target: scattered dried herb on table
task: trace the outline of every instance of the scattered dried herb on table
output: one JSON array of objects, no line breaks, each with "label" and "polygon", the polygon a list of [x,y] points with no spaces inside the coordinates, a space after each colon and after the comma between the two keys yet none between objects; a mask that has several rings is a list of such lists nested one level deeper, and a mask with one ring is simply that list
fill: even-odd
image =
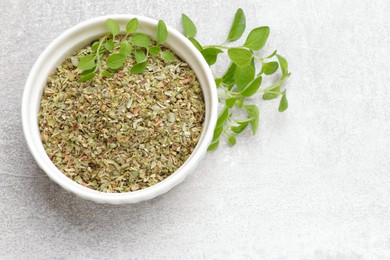
[{"label": "scattered dried herb on table", "polygon": [[[44,147],[51,160],[64,174],[76,182],[86,187],[105,192],[122,192],[135,191],[156,184],[173,173],[183,164],[193,151],[200,137],[204,120],[205,108],[201,88],[194,73],[188,65],[175,56],[169,63],[160,56],[147,56],[147,65],[142,73],[132,74],[130,70],[136,63],[136,57],[130,55],[123,63],[121,68],[109,75],[96,74],[89,80],[82,83],[78,82],[81,76],[77,65],[81,58],[89,55],[93,52],[90,46],[79,51],[59,66],[49,78],[42,97],[39,115],[39,126]],[[102,71],[109,71],[105,63],[109,57],[107,53],[100,57]],[[118,36],[108,40],[119,46],[123,36]],[[162,53],[169,50],[162,47]]]}]

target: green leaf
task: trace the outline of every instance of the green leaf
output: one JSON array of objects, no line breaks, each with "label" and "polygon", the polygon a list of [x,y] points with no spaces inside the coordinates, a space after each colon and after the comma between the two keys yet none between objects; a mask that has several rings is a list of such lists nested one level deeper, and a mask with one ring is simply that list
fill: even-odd
[{"label": "green leaf", "polygon": [[116,21],[114,21],[114,20],[110,18],[106,20],[105,24],[108,31],[114,36],[118,35],[120,31],[120,28]]},{"label": "green leaf", "polygon": [[241,90],[246,86],[254,79],[255,75],[255,69],[254,60],[252,59],[251,63],[248,65],[241,67],[242,66],[237,66],[237,67],[234,74],[234,79],[236,83],[238,89]]},{"label": "green leaf", "polygon": [[[280,86],[277,86],[271,89],[267,90],[266,89],[262,97],[264,101],[265,100],[271,100],[276,98],[280,95],[279,91],[280,93]],[[270,91],[272,92],[269,92]]]},{"label": "green leaf", "polygon": [[142,73],[145,69],[147,64],[147,62],[142,62],[144,63],[139,63],[135,65],[131,68],[131,73],[134,74]]},{"label": "green leaf", "polygon": [[263,77],[259,76],[249,83],[240,93],[241,95],[245,97],[249,97],[255,94],[259,88],[262,82],[262,78]]},{"label": "green leaf", "polygon": [[144,47],[146,48],[151,44],[151,40],[150,39],[147,35],[139,33],[137,33],[132,37],[131,42],[133,44],[140,47]]},{"label": "green leaf", "polygon": [[114,44],[113,40],[108,40],[107,42],[106,40],[105,47],[108,51],[109,51],[113,50],[114,46]]},{"label": "green leaf", "polygon": [[243,120],[234,120],[236,123],[241,124],[248,123],[252,121],[253,121],[254,118],[251,117]]},{"label": "green leaf", "polygon": [[244,122],[246,123],[242,123],[237,126],[232,126],[231,129],[234,133],[238,134],[244,131],[248,125],[248,122]]},{"label": "green leaf", "polygon": [[88,70],[85,70],[79,75],[82,76],[89,74],[93,72],[95,72],[96,67],[94,67]]},{"label": "green leaf", "polygon": [[174,61],[175,59],[174,55],[172,54],[173,53],[167,50],[166,50],[162,52],[161,55],[161,56],[165,61],[170,62]]},{"label": "green leaf", "polygon": [[92,73],[89,73],[80,77],[78,80],[78,82],[85,82],[91,79],[95,76],[95,72],[90,72]]},{"label": "green leaf", "polygon": [[232,108],[234,105],[237,99],[233,97],[225,100],[225,104],[228,108]]},{"label": "green leaf", "polygon": [[273,62],[263,63],[262,66],[262,73],[263,71],[265,75],[271,75],[276,72],[279,66],[278,62],[272,61]]},{"label": "green leaf", "polygon": [[213,142],[216,140],[218,140],[223,131],[223,125],[220,126],[215,128],[213,136]]},{"label": "green leaf", "polygon": [[121,67],[123,64],[126,58],[126,56],[122,54],[113,54],[109,56],[106,62],[106,64],[109,68],[113,69],[117,69]]},{"label": "green leaf", "polygon": [[288,63],[285,58],[280,55],[277,54],[276,56],[277,56],[280,66],[282,73],[283,76],[285,77],[288,73]]},{"label": "green leaf", "polygon": [[253,117],[253,121],[251,123],[252,133],[255,134],[258,128],[259,123],[259,119],[260,113],[258,107],[255,105],[248,105],[244,107],[247,111],[247,113],[249,117]]},{"label": "green leaf", "polygon": [[97,41],[93,43],[91,47],[91,50],[96,51],[97,51],[98,47],[100,43],[101,42]]},{"label": "green leaf", "polygon": [[94,68],[96,66],[95,61],[95,56],[93,55],[89,55],[82,57],[79,61],[77,67],[82,70],[88,70]]},{"label": "green leaf", "polygon": [[217,128],[223,126],[223,125],[227,119],[229,115],[229,110],[227,106],[225,106],[219,115],[217,120],[216,127]]},{"label": "green leaf", "polygon": [[222,82],[222,78],[216,78],[215,81],[216,87],[218,88]]},{"label": "green leaf", "polygon": [[274,51],[274,52],[266,57],[264,58],[267,59],[271,58],[275,56],[277,52],[277,50]]},{"label": "green leaf", "polygon": [[244,99],[245,98],[239,98],[236,103],[239,108],[242,108],[244,101],[243,103]]},{"label": "green leaf", "polygon": [[120,46],[120,52],[119,50],[120,54],[121,54],[125,56],[128,56],[131,52],[132,48],[130,44],[127,42],[123,42]]},{"label": "green leaf", "polygon": [[192,38],[196,36],[197,30],[195,25],[189,17],[183,13],[182,16],[182,21],[183,31],[184,35],[188,38]]},{"label": "green leaf", "polygon": [[259,50],[263,48],[268,38],[270,32],[270,28],[267,26],[263,27],[259,27],[252,30],[249,34],[244,44],[244,46],[252,50]]},{"label": "green leaf", "polygon": [[231,146],[234,146],[236,143],[236,137],[233,135],[231,135],[228,137],[228,141]]},{"label": "green leaf", "polygon": [[203,49],[203,48],[199,42],[194,38],[189,38],[189,39],[196,48],[200,51],[204,50]]},{"label": "green leaf", "polygon": [[161,52],[161,48],[158,46],[153,46],[149,48],[149,51],[151,55],[155,57],[156,56]]},{"label": "green leaf", "polygon": [[252,58],[252,52],[246,49],[242,48],[230,48],[228,51],[228,55],[232,62],[239,66],[244,66],[250,63]]},{"label": "green leaf", "polygon": [[239,8],[236,13],[228,36],[227,41],[235,41],[239,39],[241,37],[245,30],[246,25],[246,21],[244,13],[242,9],[240,8]]},{"label": "green leaf", "polygon": [[238,66],[234,63],[230,63],[230,64],[228,68],[222,77],[222,81],[223,83],[228,85],[234,82],[234,77],[235,71],[237,67]]},{"label": "green leaf", "polygon": [[131,19],[127,24],[126,27],[126,32],[130,34],[136,32],[138,28],[138,19],[136,18]]},{"label": "green leaf", "polygon": [[209,65],[213,65],[216,62],[218,54],[223,52],[223,51],[217,48],[211,47],[209,48],[203,49],[201,52],[206,61]]},{"label": "green leaf", "polygon": [[209,151],[213,151],[217,149],[219,145],[219,140],[215,140],[217,141],[212,142],[209,146],[207,150]]},{"label": "green leaf", "polygon": [[136,61],[136,63],[142,63],[146,61],[147,60],[146,55],[144,51],[140,49],[136,49],[134,54]]},{"label": "green leaf", "polygon": [[288,101],[286,95],[286,94],[285,92],[282,96],[282,97],[280,101],[278,111],[280,112],[284,112],[288,107]]},{"label": "green leaf", "polygon": [[103,70],[102,73],[102,75],[106,77],[110,77],[112,74],[108,71],[107,70]]},{"label": "green leaf", "polygon": [[166,40],[168,36],[168,33],[166,25],[163,20],[159,20],[157,28],[157,33],[156,38],[157,44],[163,44]]}]

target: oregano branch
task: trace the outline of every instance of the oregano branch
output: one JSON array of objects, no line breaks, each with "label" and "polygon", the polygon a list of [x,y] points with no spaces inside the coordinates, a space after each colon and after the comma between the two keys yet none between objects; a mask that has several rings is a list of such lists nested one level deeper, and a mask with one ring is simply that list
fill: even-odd
[{"label": "oregano branch", "polygon": [[[288,70],[288,63],[286,59],[275,51],[266,57],[261,57],[256,53],[265,46],[270,33],[270,28],[267,26],[263,26],[252,29],[248,35],[243,45],[239,46],[227,46],[228,43],[236,41],[242,37],[246,27],[246,21],[244,13],[242,9],[238,9],[236,13],[226,41],[220,45],[207,45],[203,46],[194,38],[196,33],[196,27],[190,18],[184,14],[182,16],[182,22],[184,34],[202,54],[205,59],[210,66],[216,63],[219,55],[226,54],[229,58],[231,62],[223,75],[215,78],[216,87],[220,89],[219,98],[220,103],[225,106],[219,115],[212,142],[209,147],[209,150],[214,150],[218,147],[222,133],[227,139],[228,143],[232,146],[236,144],[236,135],[242,133],[250,124],[253,135],[257,132],[260,116],[260,110],[256,104],[248,104],[249,98],[261,92],[263,100],[269,100],[281,97],[279,103],[278,112],[284,112],[288,107],[288,102],[286,94],[285,83],[291,74]],[[262,86],[263,78],[273,75],[280,70],[280,77],[268,86]],[[236,114],[240,114],[238,110],[243,110],[247,115],[246,119],[237,118]],[[260,69],[256,64],[255,60],[260,64]]]}]

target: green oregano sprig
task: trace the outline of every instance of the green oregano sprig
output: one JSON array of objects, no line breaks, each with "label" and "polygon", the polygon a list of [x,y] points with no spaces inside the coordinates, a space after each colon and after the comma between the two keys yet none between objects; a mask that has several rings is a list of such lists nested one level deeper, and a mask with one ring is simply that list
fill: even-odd
[{"label": "green oregano sprig", "polygon": [[[80,82],[85,82],[93,78],[96,74],[100,73],[105,77],[109,77],[119,69],[121,68],[128,57],[132,55],[136,63],[129,71],[134,74],[141,73],[146,69],[148,57],[150,55],[156,56],[160,55],[160,57],[168,62],[172,61],[175,59],[173,54],[169,50],[162,51],[160,46],[165,43],[168,36],[167,28],[163,20],[159,20],[156,35],[156,45],[152,45],[153,42],[149,36],[142,33],[138,32],[138,22],[137,18],[133,18],[126,24],[126,33],[120,41],[117,37],[120,32],[120,28],[117,22],[112,19],[107,19],[105,25],[109,33],[96,42],[91,47],[91,53],[81,58],[78,63],[78,68],[82,71],[78,80]],[[105,60],[105,64],[103,64],[102,57],[105,55],[109,56]],[[103,67],[107,67],[107,69],[103,69]]]},{"label": "green oregano sprig", "polygon": [[[226,52],[231,62],[223,75],[215,78],[216,86],[220,89],[219,96],[219,102],[225,106],[219,115],[212,142],[208,149],[215,150],[218,146],[222,135],[226,136],[228,143],[232,146],[236,144],[236,135],[242,133],[250,124],[252,133],[256,134],[259,125],[260,113],[258,106],[254,104],[247,104],[247,98],[251,97],[258,93],[262,93],[263,100],[270,100],[281,96],[278,111],[283,112],[289,107],[284,84],[291,74],[288,70],[288,63],[284,57],[278,54],[276,50],[271,54],[265,57],[260,56],[255,52],[260,50],[265,46],[270,32],[270,28],[266,26],[258,27],[251,30],[242,46],[227,46],[228,43],[233,42],[241,38],[246,28],[246,21],[244,13],[242,9],[238,9],[236,13],[226,41],[220,45],[214,45],[202,46],[195,38],[197,30],[191,19],[187,15],[182,14],[183,33],[201,53],[206,61],[210,66],[217,62],[218,55]],[[263,77],[269,76],[276,73],[279,68],[281,73],[280,77],[268,86],[262,87]],[[248,117],[243,119],[239,119],[234,115],[237,110],[244,110]]]}]

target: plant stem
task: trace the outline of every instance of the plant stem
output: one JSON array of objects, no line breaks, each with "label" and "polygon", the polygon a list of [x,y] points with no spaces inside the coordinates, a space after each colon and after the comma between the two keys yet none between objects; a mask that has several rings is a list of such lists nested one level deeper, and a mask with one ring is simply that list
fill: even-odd
[{"label": "plant stem", "polygon": [[207,46],[203,46],[203,48],[217,48],[224,49],[228,49],[231,48],[226,46],[220,45],[205,45]]},{"label": "plant stem", "polygon": [[256,55],[253,55],[253,57],[259,61],[259,62],[264,63],[264,59]]},{"label": "plant stem", "polygon": [[102,43],[106,40],[107,36],[106,34],[104,37],[103,36],[99,42],[99,43],[96,53],[97,57],[96,55],[97,64],[96,68],[94,72],[96,72],[98,69],[99,73],[101,69],[100,62],[100,50]]}]

